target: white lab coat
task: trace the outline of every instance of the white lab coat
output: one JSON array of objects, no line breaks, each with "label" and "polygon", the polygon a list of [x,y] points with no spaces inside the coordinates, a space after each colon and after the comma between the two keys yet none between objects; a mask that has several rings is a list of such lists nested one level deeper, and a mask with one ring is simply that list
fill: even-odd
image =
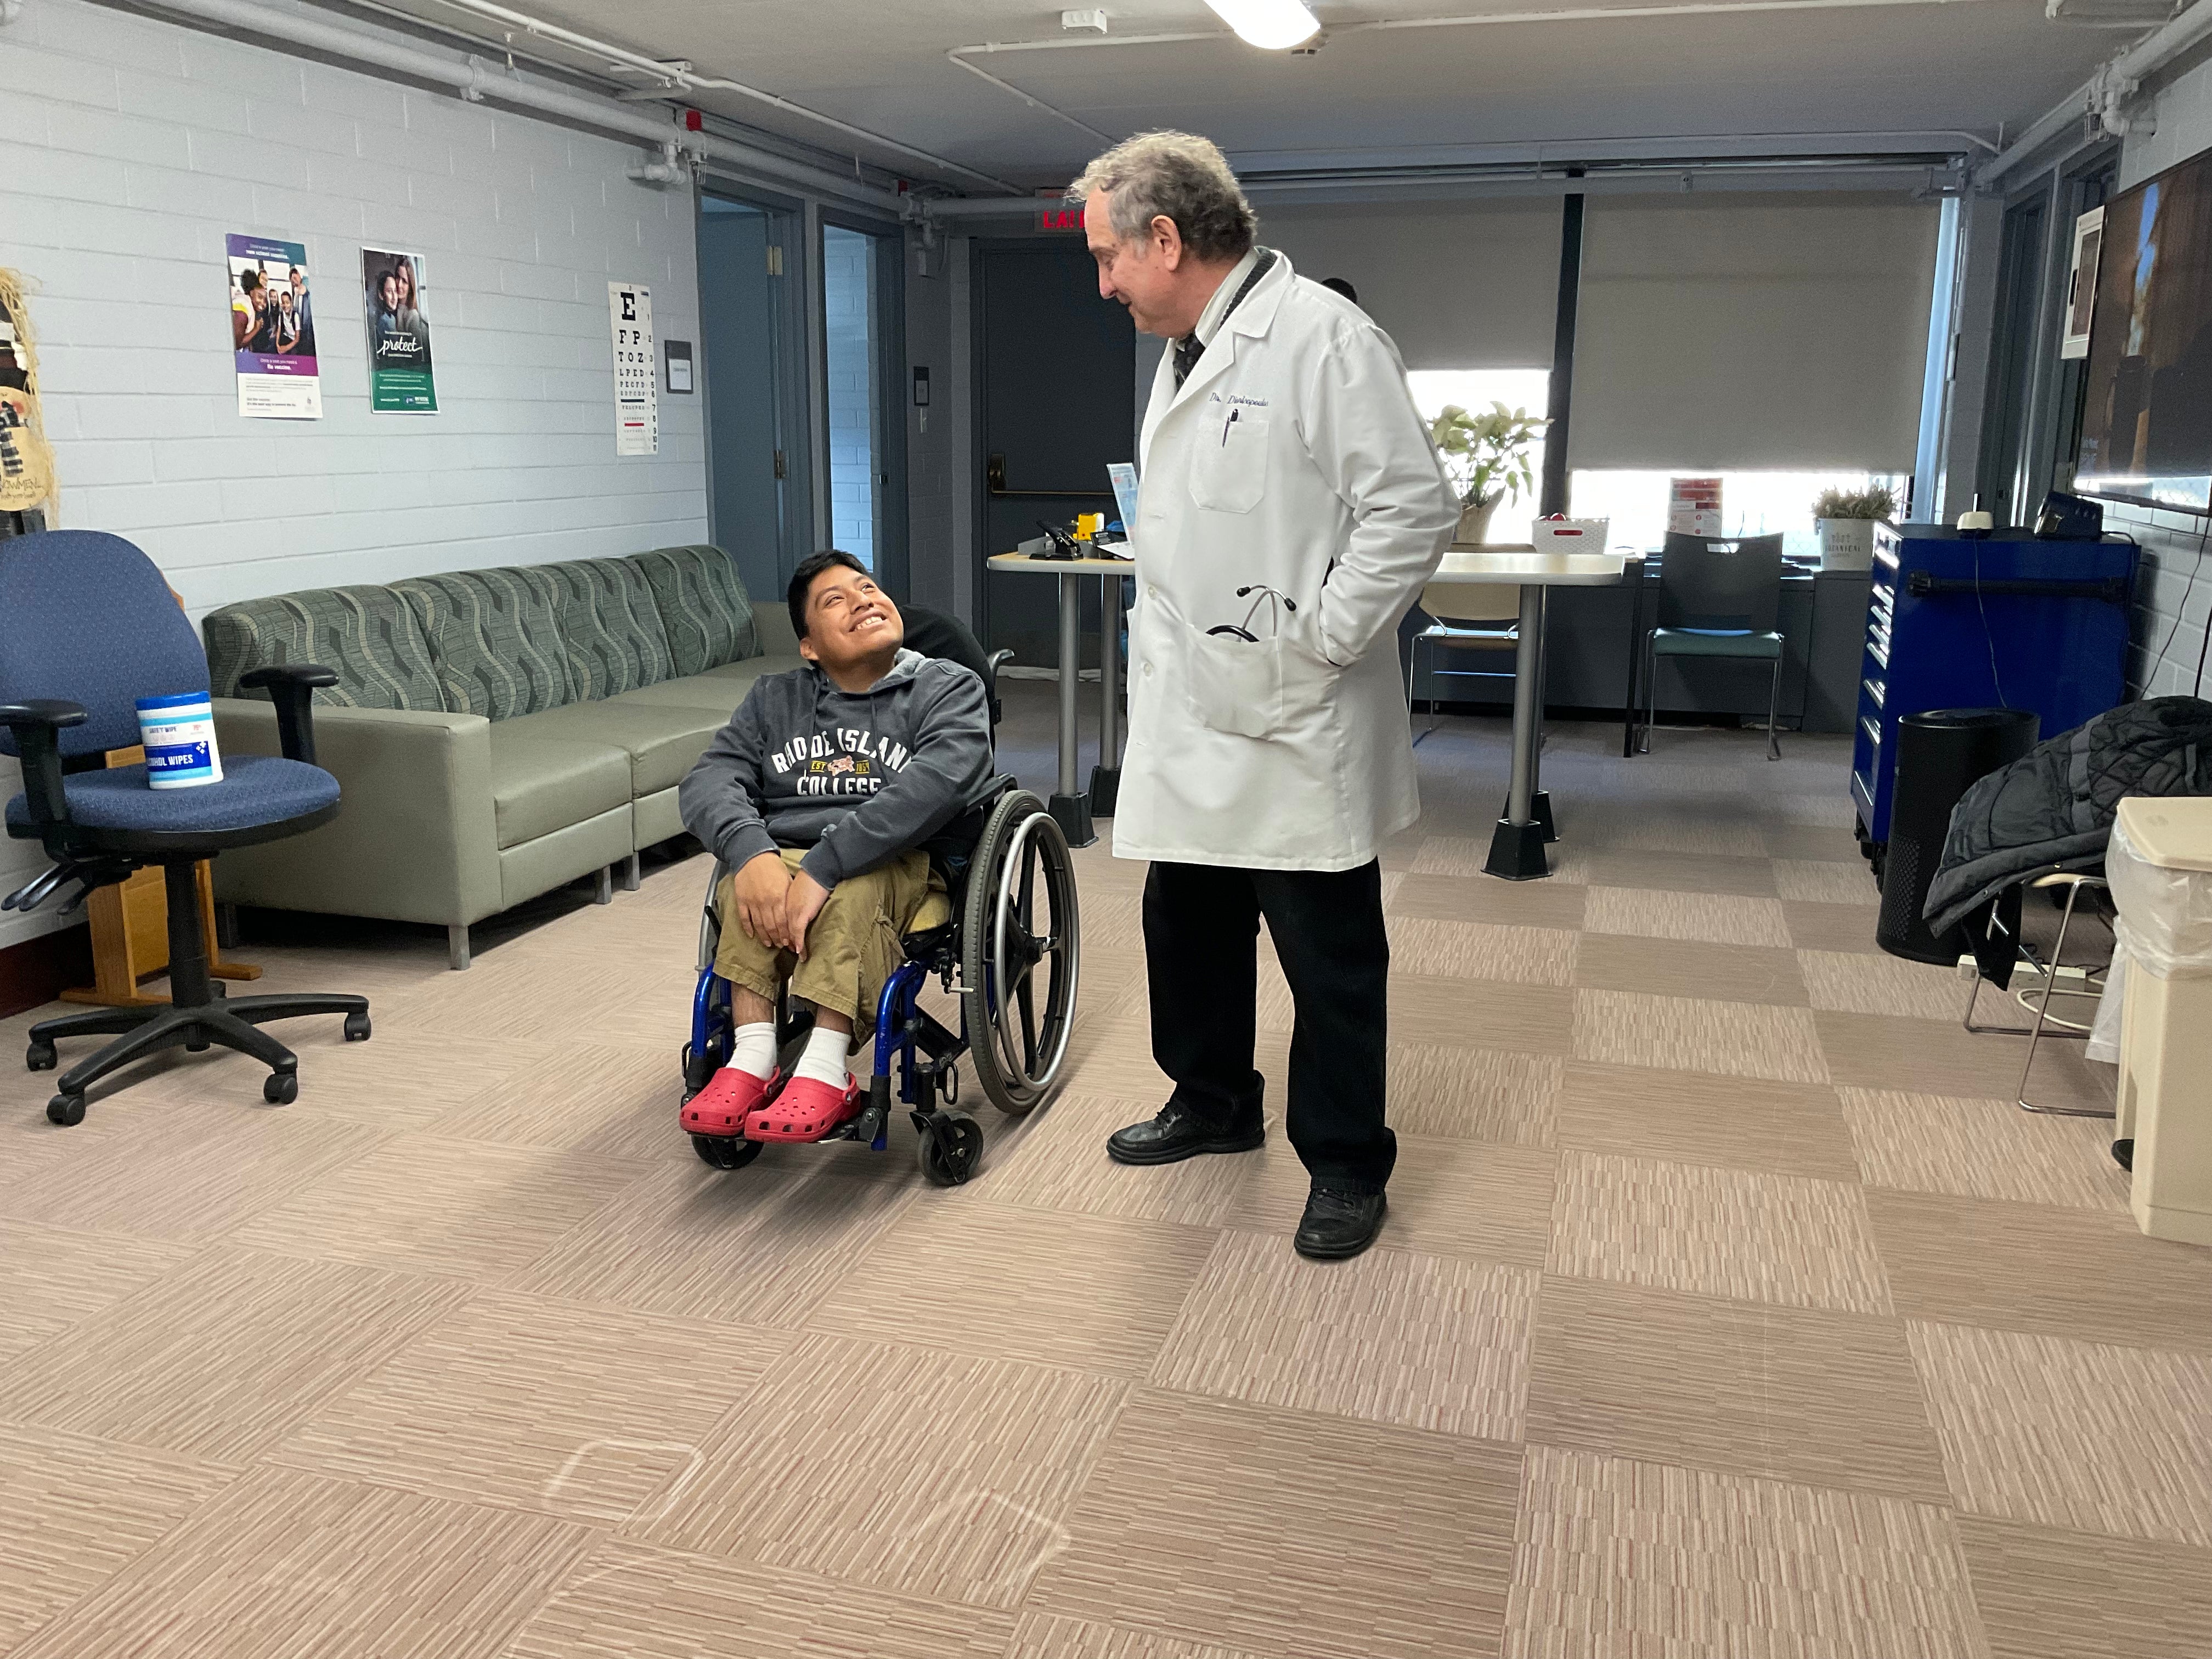
[{"label": "white lab coat", "polygon": [[[1357,307],[1295,272],[1280,257],[1220,327],[1180,392],[1174,384],[1172,350],[1162,357],[1144,424],[1128,666],[1129,732],[1114,828],[1116,856],[1205,865],[1325,872],[1360,866],[1420,811],[1396,643],[1396,626],[1441,560],[1459,517],[1457,502],[1413,402],[1395,345]],[[1294,613],[1263,603],[1250,623],[1257,644],[1206,630],[1243,621],[1253,600],[1236,591],[1253,583],[1273,587],[1296,603]]]}]

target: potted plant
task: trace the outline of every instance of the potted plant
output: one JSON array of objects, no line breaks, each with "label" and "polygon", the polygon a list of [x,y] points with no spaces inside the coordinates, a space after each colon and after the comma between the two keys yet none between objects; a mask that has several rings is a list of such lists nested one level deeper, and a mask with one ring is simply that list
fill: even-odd
[{"label": "potted plant", "polygon": [[1817,496],[1813,505],[1823,570],[1862,570],[1870,568],[1875,522],[1892,519],[1899,509],[1894,494],[1887,486],[1875,486],[1856,493],[1831,488]]},{"label": "potted plant", "polygon": [[1456,546],[1481,544],[1495,509],[1509,491],[1528,495],[1534,489],[1532,445],[1548,423],[1547,418],[1529,416],[1524,409],[1509,409],[1502,403],[1494,403],[1488,412],[1474,415],[1458,404],[1446,405],[1430,424],[1430,434],[1462,502],[1462,516],[1454,540]]}]

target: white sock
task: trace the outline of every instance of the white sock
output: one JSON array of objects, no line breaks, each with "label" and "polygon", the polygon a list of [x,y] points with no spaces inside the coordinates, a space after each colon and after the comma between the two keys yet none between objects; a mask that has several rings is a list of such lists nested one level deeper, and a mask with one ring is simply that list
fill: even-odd
[{"label": "white sock", "polygon": [[729,1066],[763,1082],[775,1070],[778,1055],[776,1028],[773,1021],[738,1025],[733,1030]]},{"label": "white sock", "polygon": [[811,1034],[803,1054],[794,1068],[794,1078],[810,1078],[842,1091],[849,1086],[848,1060],[850,1042],[849,1033],[828,1030],[817,1024]]}]

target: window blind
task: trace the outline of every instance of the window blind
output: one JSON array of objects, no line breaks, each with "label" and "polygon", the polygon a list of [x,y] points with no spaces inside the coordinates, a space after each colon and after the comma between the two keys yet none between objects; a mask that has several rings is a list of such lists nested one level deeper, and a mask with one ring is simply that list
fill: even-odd
[{"label": "window blind", "polygon": [[1893,196],[1809,192],[1681,198],[1592,194],[1588,202],[1570,450],[1574,468],[1911,471],[1915,459],[1939,207]]},{"label": "window blind", "polygon": [[1559,207],[1556,198],[1528,198],[1428,204],[1402,202],[1316,206],[1264,204],[1260,240],[1285,252],[1299,274],[1312,279],[1344,276],[1358,289],[1360,305],[1394,340],[1409,370],[1547,367],[1552,360],[1558,271]]}]

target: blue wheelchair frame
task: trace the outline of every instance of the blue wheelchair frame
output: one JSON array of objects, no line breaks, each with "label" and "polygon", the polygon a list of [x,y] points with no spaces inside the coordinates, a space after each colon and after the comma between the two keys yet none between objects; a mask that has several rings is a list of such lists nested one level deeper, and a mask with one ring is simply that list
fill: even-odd
[{"label": "blue wheelchair frame", "polygon": [[[908,958],[893,969],[882,991],[876,1015],[868,1105],[859,1117],[825,1135],[823,1139],[866,1139],[875,1151],[886,1149],[890,1103],[892,1055],[896,1053],[899,1075],[897,1097],[919,1121],[927,1115],[928,1097],[933,1093],[949,1107],[957,1099],[957,1062],[969,1047],[964,1003],[959,1032],[954,1032],[919,1006],[919,992],[933,972],[950,988],[957,963],[957,921],[909,940]],[[731,985],[708,965],[701,971],[694,995],[690,1055],[708,1057],[708,1072],[726,1061],[732,1023],[730,1009]],[[915,955],[917,945],[928,954]]]}]

